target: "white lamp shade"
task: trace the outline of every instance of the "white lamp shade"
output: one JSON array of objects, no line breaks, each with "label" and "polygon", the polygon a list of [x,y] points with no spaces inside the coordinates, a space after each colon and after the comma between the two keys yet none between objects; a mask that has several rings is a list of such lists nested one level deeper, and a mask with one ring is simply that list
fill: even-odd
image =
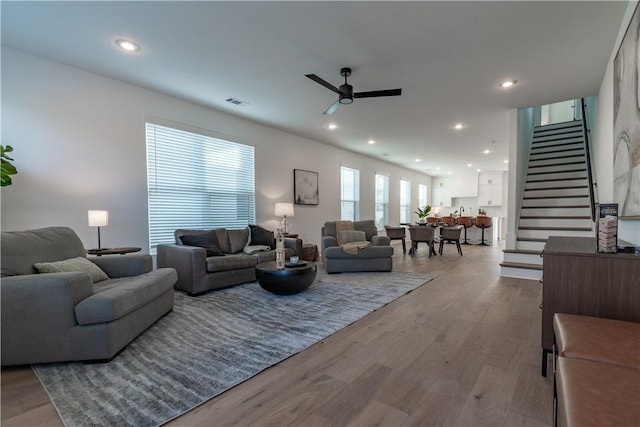
[{"label": "white lamp shade", "polygon": [[276,203],[275,206],[275,216],[282,217],[290,217],[294,216],[294,208],[293,203]]},{"label": "white lamp shade", "polygon": [[88,210],[88,225],[94,227],[101,227],[108,226],[109,219],[109,215],[107,210]]}]

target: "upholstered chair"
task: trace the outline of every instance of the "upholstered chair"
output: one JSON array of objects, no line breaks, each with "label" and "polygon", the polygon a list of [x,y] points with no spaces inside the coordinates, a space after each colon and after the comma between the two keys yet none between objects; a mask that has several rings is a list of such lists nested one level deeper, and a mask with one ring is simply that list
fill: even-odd
[{"label": "upholstered chair", "polygon": [[409,231],[411,240],[411,244],[410,255],[415,256],[417,251],[418,243],[426,243],[428,247],[429,258],[433,253],[435,256],[434,241],[434,228],[430,226],[410,226]]},{"label": "upholstered chair", "polygon": [[391,240],[401,240],[402,242],[403,253],[406,253],[406,231],[405,227],[393,227],[385,224],[385,229],[387,237]]},{"label": "upholstered chair", "polygon": [[462,256],[462,251],[460,241],[461,234],[464,227],[461,225],[450,227],[444,227],[441,229],[441,233],[439,247],[439,254],[442,255],[443,253],[444,242],[447,241],[455,243],[459,254]]}]

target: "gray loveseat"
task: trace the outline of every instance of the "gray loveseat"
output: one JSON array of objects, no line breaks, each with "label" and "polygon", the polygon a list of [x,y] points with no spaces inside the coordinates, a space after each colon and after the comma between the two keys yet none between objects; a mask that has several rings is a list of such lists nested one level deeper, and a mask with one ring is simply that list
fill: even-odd
[{"label": "gray loveseat", "polygon": [[[1,356],[2,366],[67,361],[109,360],[119,353],[125,346],[161,317],[172,310],[174,301],[173,286],[177,279],[174,269],[152,270],[152,257],[144,254],[107,256],[87,258],[83,244],[72,229],[65,227],[50,227],[28,231],[2,232],[1,239]],[[59,262],[80,257],[80,264],[87,264],[94,270],[97,265],[108,277],[99,281],[87,272],[74,271],[38,274],[34,264]]]},{"label": "gray loveseat", "polygon": [[[180,229],[175,231],[175,244],[170,245],[164,244],[158,245],[157,254],[157,262],[159,267],[170,267],[175,268],[178,274],[178,280],[174,288],[187,292],[190,296],[197,296],[209,291],[243,283],[248,283],[256,280],[255,267],[259,263],[275,261],[275,250],[266,249],[250,254],[244,253],[248,243],[253,247],[256,239],[255,233],[259,232],[263,233],[262,240],[258,243],[268,243],[275,248],[273,233],[256,226],[251,226],[251,231],[247,228],[239,229],[194,230]],[[302,253],[302,239],[284,238],[286,259]],[[185,245],[183,240],[186,236],[194,236],[209,237],[216,250],[206,249],[205,247]],[[249,238],[253,235],[254,242],[250,242]]]},{"label": "gray loveseat", "polygon": [[[392,256],[394,251],[390,244],[390,237],[377,235],[377,229],[373,220],[353,221],[353,234],[352,230],[339,231],[336,221],[325,222],[322,228],[322,252],[324,265],[328,273],[355,272],[373,271],[388,272],[392,270]],[[361,240],[371,243],[371,246],[351,251],[345,251],[338,241],[338,237],[341,232],[362,236]]]}]

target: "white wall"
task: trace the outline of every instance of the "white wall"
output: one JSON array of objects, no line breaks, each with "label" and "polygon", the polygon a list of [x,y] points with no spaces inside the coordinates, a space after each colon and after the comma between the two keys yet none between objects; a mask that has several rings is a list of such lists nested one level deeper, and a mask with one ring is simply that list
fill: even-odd
[{"label": "white wall", "polygon": [[229,140],[254,146],[256,157],[256,222],[274,230],[279,220],[273,216],[274,202],[293,201],[293,168],[319,171],[320,206],[295,206],[295,216],[290,219],[291,231],[299,233],[306,243],[319,244],[321,224],[340,217],[340,165],[344,164],[360,170],[362,219],[374,219],[374,173],[390,176],[390,224],[399,223],[399,206],[398,191],[400,178],[412,181],[412,204],[417,204],[419,182],[431,186],[431,177],[380,161],[303,138],[163,94],[3,47],[2,52],[2,144],[14,146],[13,156],[19,172],[13,179],[14,184],[1,190],[1,226],[3,230],[18,230],[57,225],[70,226],[77,232],[86,247],[96,247],[96,230],[87,226],[87,209],[106,209],[110,211],[110,225],[102,230],[102,246],[139,246],[148,251],[145,131],[145,117],[149,115],[210,130]]}]

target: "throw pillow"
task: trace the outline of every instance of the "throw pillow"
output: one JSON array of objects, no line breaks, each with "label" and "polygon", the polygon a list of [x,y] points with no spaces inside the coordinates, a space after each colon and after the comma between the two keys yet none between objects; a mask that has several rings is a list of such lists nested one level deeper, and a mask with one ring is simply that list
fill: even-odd
[{"label": "throw pillow", "polygon": [[269,246],[270,249],[275,249],[275,236],[273,232],[262,227],[257,225],[249,225],[250,229],[250,241],[251,245],[262,245]]},{"label": "throw pillow", "polygon": [[180,237],[183,244],[189,246],[201,247],[207,250],[207,257],[214,256],[225,256],[221,249],[218,243],[216,236],[213,232],[206,232],[204,233],[189,235],[184,235]]},{"label": "throw pillow", "polygon": [[92,283],[96,283],[105,280],[110,279],[103,270],[95,264],[86,258],[82,257],[76,257],[70,259],[54,262],[35,263],[34,268],[40,273],[76,272],[83,272],[88,273],[91,277]]},{"label": "throw pillow", "polygon": [[244,228],[242,229],[231,229],[227,230],[229,240],[230,248],[230,253],[234,254],[242,252],[249,240],[249,228]]},{"label": "throw pillow", "polygon": [[366,241],[366,233],[362,231],[350,230],[342,230],[340,234],[342,244],[354,242],[359,242]]}]

